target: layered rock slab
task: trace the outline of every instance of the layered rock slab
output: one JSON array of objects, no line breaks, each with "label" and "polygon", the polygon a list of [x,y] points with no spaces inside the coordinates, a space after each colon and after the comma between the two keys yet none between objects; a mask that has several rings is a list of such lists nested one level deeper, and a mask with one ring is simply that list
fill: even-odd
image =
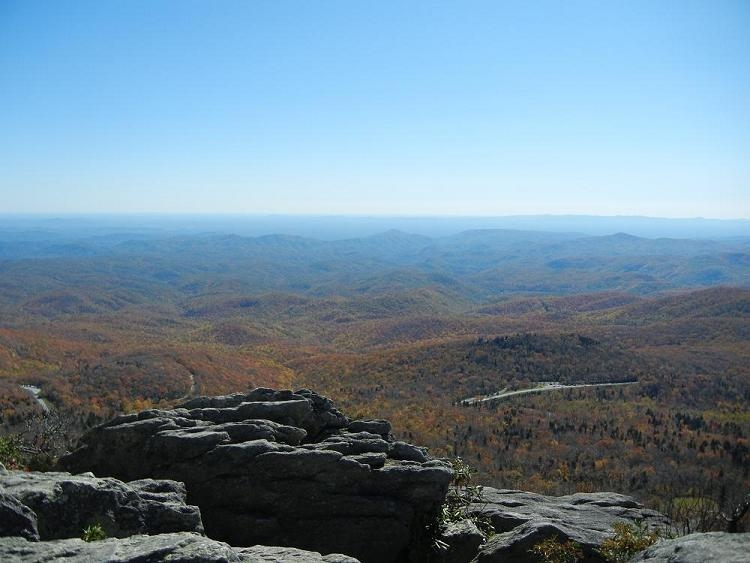
[{"label": "layered rock slab", "polygon": [[560,542],[571,540],[580,545],[587,562],[605,562],[598,550],[602,543],[613,534],[613,523],[623,521],[640,524],[649,528],[662,530],[669,527],[670,521],[661,513],[645,508],[631,497],[615,493],[582,493],[556,497],[515,490],[504,490],[487,487],[482,490],[482,501],[471,506],[471,512],[489,518],[497,532],[481,549],[476,559],[479,563],[501,562],[509,563],[530,561],[530,548],[550,537],[557,537]]},{"label": "layered rock slab", "polygon": [[186,484],[189,502],[200,507],[207,535],[239,547],[260,544],[288,546],[324,553],[342,552],[368,562],[393,561],[403,557],[443,501],[453,472],[444,462],[429,459],[424,449],[392,439],[387,421],[351,421],[334,408],[330,400],[305,389],[297,392],[257,389],[249,393],[193,399],[172,410],[150,410],[118,417],[91,431],[82,438],[82,447],[61,461],[64,467],[75,472],[87,471],[128,480],[150,477],[179,480]]},{"label": "layered rock slab", "polygon": [[87,526],[99,524],[110,537],[125,537],[137,534],[155,534],[184,531],[202,533],[203,529],[199,508],[185,504],[186,491],[183,484],[171,481],[147,479],[126,483],[113,478],[97,478],[90,474],[74,475],[62,472],[46,472],[0,471],[0,498],[4,498],[3,506],[16,506],[12,516],[3,513],[0,536],[21,536],[31,540],[44,540],[79,537]]},{"label": "layered rock slab", "polygon": [[78,539],[72,539],[38,542],[31,542],[19,537],[0,538],[0,561],[23,563],[33,563],[63,561],[67,563],[86,563],[97,562],[120,563],[164,562],[175,563],[254,563],[277,562],[314,563],[358,563],[356,559],[337,554],[324,556],[317,553],[288,548],[257,546],[250,548],[234,548],[226,544],[192,533],[185,532],[150,536],[134,536],[123,539],[110,539],[88,543]]},{"label": "layered rock slab", "polygon": [[693,534],[668,540],[661,541],[635,556],[630,562],[635,563],[645,562],[652,563],[701,563],[710,562],[733,563],[747,563],[750,559],[750,533],[739,533],[711,532]]}]

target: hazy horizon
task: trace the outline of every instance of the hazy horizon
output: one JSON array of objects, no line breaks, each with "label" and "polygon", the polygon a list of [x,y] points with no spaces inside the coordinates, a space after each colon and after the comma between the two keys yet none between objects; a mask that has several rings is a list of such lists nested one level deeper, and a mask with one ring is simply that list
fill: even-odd
[{"label": "hazy horizon", "polygon": [[513,231],[535,231],[553,233],[576,233],[586,236],[600,236],[621,233],[648,238],[715,238],[750,237],[750,219],[666,218],[634,216],[536,215],[489,216],[424,216],[277,214],[163,214],[156,213],[122,214],[0,214],[0,234],[38,231],[70,236],[92,236],[112,233],[193,234],[220,233],[248,236],[291,235],[330,240],[369,236],[392,230],[433,237],[448,236],[466,231],[499,229]]}]

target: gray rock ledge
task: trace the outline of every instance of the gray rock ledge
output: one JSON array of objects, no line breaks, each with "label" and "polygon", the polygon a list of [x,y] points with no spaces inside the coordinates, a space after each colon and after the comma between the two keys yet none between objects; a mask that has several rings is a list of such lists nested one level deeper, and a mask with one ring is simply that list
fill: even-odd
[{"label": "gray rock ledge", "polygon": [[203,528],[199,508],[185,504],[186,491],[183,484],[172,481],[147,479],[125,483],[113,478],[97,478],[89,474],[76,475],[60,472],[39,472],[7,471],[0,474],[0,496],[12,498],[25,509],[24,513],[34,521],[38,530],[38,534],[7,529],[8,523],[13,522],[3,517],[3,523],[0,527],[0,536],[18,535],[31,539],[45,540],[80,537],[85,527],[96,524],[101,525],[108,536],[121,538],[137,534],[154,534],[185,531],[203,533]]},{"label": "gray rock ledge", "polygon": [[738,533],[712,532],[693,534],[669,540],[663,540],[634,557],[630,562],[669,563],[703,563],[710,562],[733,563],[747,563],[750,559],[750,533]]},{"label": "gray rock ledge", "polygon": [[640,522],[653,529],[666,529],[670,523],[664,515],[644,507],[631,497],[615,493],[582,493],[556,497],[515,490],[502,490],[486,487],[482,494],[482,502],[472,505],[471,511],[489,518],[498,533],[481,548],[476,559],[479,563],[501,562],[505,563],[526,562],[530,559],[529,549],[548,538],[555,536],[562,542],[572,540],[580,545],[587,562],[597,563],[605,561],[597,552],[603,541],[613,534],[612,524],[619,521]]},{"label": "gray rock ledge", "polygon": [[134,536],[123,539],[109,539],[88,543],[78,539],[72,539],[38,542],[31,542],[19,537],[0,538],[0,561],[18,563],[62,562],[69,563],[140,563],[144,562],[155,563],[161,562],[178,563],[250,563],[273,562],[316,563],[359,563],[356,559],[337,554],[322,556],[317,553],[288,548],[257,546],[249,548],[233,548],[226,544],[196,534],[183,532],[148,536]]},{"label": "gray rock ledge", "polygon": [[390,562],[405,558],[444,499],[453,471],[447,463],[430,459],[424,449],[393,440],[386,421],[351,421],[334,408],[330,400],[306,389],[300,391],[257,389],[248,393],[192,399],[172,410],[149,410],[116,418],[90,431],[81,439],[81,447],[61,461],[63,467],[73,472],[91,471],[97,475],[129,480],[149,477],[182,481],[187,487],[187,501],[200,507],[207,536],[236,546],[271,545],[294,547],[324,553],[345,553],[367,562]]}]

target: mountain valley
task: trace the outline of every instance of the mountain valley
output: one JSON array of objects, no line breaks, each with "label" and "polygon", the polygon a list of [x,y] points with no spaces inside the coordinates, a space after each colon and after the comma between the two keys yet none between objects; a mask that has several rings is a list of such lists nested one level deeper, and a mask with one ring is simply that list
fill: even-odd
[{"label": "mountain valley", "polygon": [[[0,232],[0,379],[3,429],[16,432],[39,408],[31,394],[18,386],[31,383],[66,421],[70,437],[114,414],[152,407],[167,408],[192,396],[230,393],[258,387],[314,389],[356,415],[392,420],[402,439],[428,446],[434,456],[461,457],[477,469],[482,484],[553,494],[618,489],[662,510],[686,498],[702,498],[728,506],[750,490],[750,239],[740,237],[696,240],[507,230],[501,228],[430,237],[392,230],[362,238],[326,240],[286,235],[241,236],[221,233],[187,234],[133,232],[60,239],[59,234]],[[536,386],[544,381],[564,384],[636,382],[626,386],[559,389],[466,406],[461,399]]]}]

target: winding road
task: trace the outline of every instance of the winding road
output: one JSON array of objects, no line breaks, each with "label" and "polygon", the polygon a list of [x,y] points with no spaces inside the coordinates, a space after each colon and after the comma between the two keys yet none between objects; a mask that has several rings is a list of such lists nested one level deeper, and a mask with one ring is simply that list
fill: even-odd
[{"label": "winding road", "polygon": [[39,396],[41,390],[39,387],[23,384],[25,385],[20,385],[20,387],[31,394],[34,399],[40,407],[44,413],[50,413],[50,408],[46,401]]},{"label": "winding road", "polygon": [[503,390],[491,395],[467,398],[458,402],[461,405],[467,406],[491,401],[519,395],[551,391],[563,389],[570,389],[592,387],[600,387],[629,385],[639,383],[636,381],[628,382],[606,383],[592,384],[575,384],[567,385],[556,382],[545,382],[536,387],[532,388],[510,391]]}]

